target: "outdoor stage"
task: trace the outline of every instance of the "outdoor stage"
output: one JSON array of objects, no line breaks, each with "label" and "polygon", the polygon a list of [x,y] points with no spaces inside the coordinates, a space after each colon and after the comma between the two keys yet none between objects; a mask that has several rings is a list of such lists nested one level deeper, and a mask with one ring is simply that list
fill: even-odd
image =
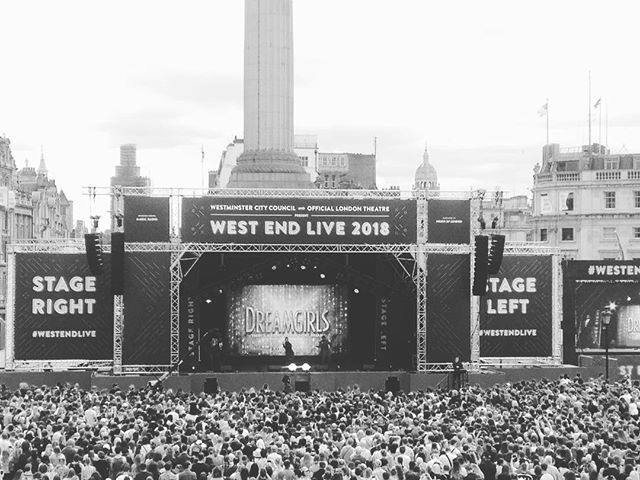
[{"label": "outdoor stage", "polygon": [[[9,245],[8,274],[6,369],[23,372],[96,370],[127,378],[131,375],[171,375],[196,373],[225,364],[220,385],[238,378],[253,382],[249,373],[231,374],[227,371],[260,371],[282,358],[285,338],[289,339],[296,357],[312,363],[321,356],[321,342],[328,342],[332,369],[359,373],[312,372],[317,384],[329,389],[344,386],[349,374],[378,387],[389,371],[439,372],[457,356],[473,371],[497,365],[557,367],[562,364],[561,295],[562,274],[557,250],[536,244],[507,242],[497,255],[493,235],[491,241],[477,220],[482,214],[484,193],[372,190],[211,190],[187,192],[176,189],[108,189],[123,227],[109,238],[90,233],[84,240],[27,242]],[[496,271],[488,275],[489,258],[495,260]],[[274,388],[280,387],[280,373],[267,373],[276,380]],[[258,386],[232,383],[230,387]],[[413,388],[409,380],[402,380],[407,388]],[[104,264],[96,268],[98,255]]]},{"label": "outdoor stage", "polygon": [[[447,388],[447,373],[432,373],[424,374],[401,371],[373,371],[369,372],[357,371],[293,373],[284,370],[280,372],[243,372],[182,374],[169,376],[163,383],[166,388],[197,393],[203,392],[206,379],[215,378],[221,391],[232,392],[251,388],[260,389],[266,384],[273,390],[282,390],[282,379],[285,374],[290,375],[292,381],[308,381],[309,390],[336,391],[357,385],[362,390],[385,390],[385,385],[389,376],[397,378],[401,390],[406,392],[440,388]],[[39,386],[43,385],[55,386],[58,382],[76,384],[85,390],[94,387],[100,390],[109,389],[116,383],[121,389],[127,389],[132,385],[140,389],[158,378],[147,375],[122,376],[96,374],[89,371],[65,371],[63,372],[0,372],[0,383],[12,390],[16,390],[21,382]],[[567,366],[540,367],[493,369],[469,373],[469,384],[488,388],[496,384],[513,383],[525,380],[542,379],[556,380],[562,375],[567,374],[572,378],[578,373],[586,379],[598,376],[604,370],[602,366],[581,367]],[[610,367],[615,372],[616,360],[612,359]]]}]

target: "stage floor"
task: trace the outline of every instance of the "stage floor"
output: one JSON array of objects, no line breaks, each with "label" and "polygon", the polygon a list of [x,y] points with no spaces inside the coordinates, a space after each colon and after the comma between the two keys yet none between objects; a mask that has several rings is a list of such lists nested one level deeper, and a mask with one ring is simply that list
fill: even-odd
[{"label": "stage floor", "polygon": [[[304,387],[304,382],[308,382],[308,388],[312,390],[336,391],[358,385],[361,390],[384,390],[388,377],[396,377],[402,391],[417,391],[447,386],[447,373],[413,373],[402,371],[353,371],[294,373],[284,371],[280,372],[238,372],[226,373],[216,372],[173,375],[164,380],[165,388],[177,389],[197,393],[203,392],[206,380],[214,378],[222,391],[238,391],[251,388],[259,389],[265,384],[275,391],[283,388],[282,379],[285,374],[289,375],[293,384],[301,381],[300,387]],[[97,374],[86,371],[70,371],[66,372],[0,372],[0,383],[12,390],[16,390],[22,381],[34,385],[46,385],[53,386],[59,383],[67,383],[78,384],[81,388],[88,389],[95,387],[99,389],[110,389],[115,383],[123,390],[130,386],[143,387],[158,377],[152,376],[116,376]],[[562,367],[511,368],[487,370],[481,373],[469,373],[469,383],[487,388],[497,384],[511,383],[526,380],[546,378],[550,380],[558,379],[561,375],[568,374],[572,379],[578,372],[585,378],[597,377],[603,371],[601,366],[591,367],[560,366]]]}]

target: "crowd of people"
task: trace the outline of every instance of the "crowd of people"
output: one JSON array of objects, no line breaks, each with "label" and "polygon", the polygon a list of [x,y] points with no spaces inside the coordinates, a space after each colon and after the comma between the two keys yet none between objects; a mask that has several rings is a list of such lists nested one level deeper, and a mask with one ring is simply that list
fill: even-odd
[{"label": "crowd of people", "polygon": [[167,390],[158,386],[140,389],[83,390],[76,386],[38,387],[24,385],[16,392],[1,389],[3,431],[0,440],[1,469],[6,480],[292,480],[511,480],[639,480],[640,388],[628,381],[608,384],[600,380],[585,381],[578,376],[554,381],[542,380],[500,385],[488,389],[472,386],[460,390],[399,393],[365,392],[356,387],[336,392],[286,393],[269,389],[222,392],[214,396]]}]

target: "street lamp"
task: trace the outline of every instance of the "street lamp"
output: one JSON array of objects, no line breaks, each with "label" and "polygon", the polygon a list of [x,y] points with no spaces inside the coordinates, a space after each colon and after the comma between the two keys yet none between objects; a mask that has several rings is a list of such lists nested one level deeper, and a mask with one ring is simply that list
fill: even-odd
[{"label": "street lamp", "polygon": [[611,320],[612,312],[609,310],[605,310],[602,314],[602,324],[604,328],[605,350],[605,380],[608,384],[609,378],[609,346],[608,331]]}]

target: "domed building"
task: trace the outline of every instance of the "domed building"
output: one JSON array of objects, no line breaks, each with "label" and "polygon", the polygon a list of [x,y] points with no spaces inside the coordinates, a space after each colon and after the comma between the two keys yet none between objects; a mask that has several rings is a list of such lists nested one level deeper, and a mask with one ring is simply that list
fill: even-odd
[{"label": "domed building", "polygon": [[426,144],[423,156],[423,161],[416,171],[415,176],[414,189],[432,190],[440,190],[437,173],[435,168],[429,161],[429,156]]}]

